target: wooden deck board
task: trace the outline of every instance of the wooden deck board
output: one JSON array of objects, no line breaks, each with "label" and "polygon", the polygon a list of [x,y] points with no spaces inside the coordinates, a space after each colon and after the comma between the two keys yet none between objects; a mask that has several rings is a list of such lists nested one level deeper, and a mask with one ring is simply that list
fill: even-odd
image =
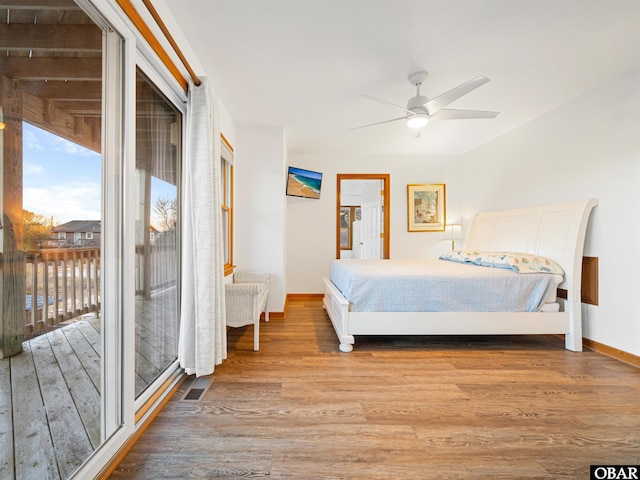
[{"label": "wooden deck board", "polygon": [[89,457],[93,450],[85,429],[66,382],[62,371],[54,354],[47,334],[31,341],[32,352],[39,381],[50,432],[52,438],[60,474],[63,479],[67,478]]},{"label": "wooden deck board", "polygon": [[11,395],[10,373],[9,362],[0,362],[0,459],[0,479],[10,478],[13,474],[14,466],[13,453],[14,449],[13,440],[13,427]]},{"label": "wooden deck board", "polygon": [[11,381],[15,461],[15,478],[26,478],[59,479],[60,477],[54,454],[53,445],[44,408],[44,404],[41,394],[31,349],[31,342],[24,342],[22,353],[9,359],[11,366]]},{"label": "wooden deck board", "polygon": [[136,395],[140,394],[147,386],[153,382],[162,371],[177,358],[177,316],[175,292],[175,288],[171,288],[154,295],[150,299],[136,298],[136,323],[135,327],[136,335]]},{"label": "wooden deck board", "polygon": [[100,427],[100,394],[91,379],[87,371],[83,368],[82,364],[62,331],[53,331],[49,337],[53,350],[66,382],[87,434],[93,448],[97,448],[101,442]]},{"label": "wooden deck board", "polygon": [[77,322],[75,324],[77,328],[81,331],[86,338],[88,342],[100,357],[101,355],[102,342],[101,335],[101,321],[99,317],[90,317],[87,321]]},{"label": "wooden deck board", "polygon": [[87,338],[89,332],[85,325],[85,322],[76,322],[61,330],[62,331],[76,355],[82,366],[89,376],[95,388],[100,392],[101,376],[101,365],[100,350],[96,350],[94,344],[91,343],[91,337]]},{"label": "wooden deck board", "polygon": [[165,347],[162,343],[154,342],[147,340],[154,338],[157,334],[157,332],[140,329],[137,333],[137,337],[136,350],[147,362],[158,370],[164,369],[166,365],[172,362],[175,358],[176,349],[174,345],[172,355],[165,352]]},{"label": "wooden deck board", "polygon": [[[23,343],[23,352],[13,357],[0,360],[0,479],[63,479],[69,477],[101,443],[100,395],[101,381],[101,318],[85,316],[58,329],[32,339]],[[136,346],[144,345],[144,355],[137,351],[136,393],[142,392],[173,359],[167,356],[167,341],[157,342],[136,338]],[[153,316],[158,306],[141,311],[146,316],[139,317],[140,323],[145,324],[144,335],[156,335],[161,327]],[[169,338],[176,339],[172,329]],[[153,352],[154,346],[158,346],[159,352]]]},{"label": "wooden deck board", "polygon": [[150,383],[155,379],[160,372],[160,370],[155,366],[148,361],[145,356],[138,352],[136,352],[136,369],[137,375],[141,377],[145,382]]},{"label": "wooden deck board", "polygon": [[[143,352],[148,360],[154,365],[163,367],[175,359],[177,352],[177,315],[175,297],[166,295],[160,295],[148,300],[140,299],[137,303],[136,314],[137,318],[136,327],[137,338],[141,343],[138,351]],[[146,342],[147,346],[141,344]]]}]

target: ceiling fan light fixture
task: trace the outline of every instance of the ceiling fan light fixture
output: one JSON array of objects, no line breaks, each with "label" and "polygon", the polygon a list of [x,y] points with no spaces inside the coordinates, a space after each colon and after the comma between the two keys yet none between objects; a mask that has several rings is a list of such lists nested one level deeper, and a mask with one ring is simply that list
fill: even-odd
[{"label": "ceiling fan light fixture", "polygon": [[428,124],[431,118],[437,120],[493,119],[497,116],[498,112],[471,110],[457,110],[445,109],[444,107],[488,82],[488,78],[481,75],[475,77],[457,86],[434,98],[430,99],[420,93],[421,84],[426,80],[428,74],[425,70],[413,73],[409,77],[410,83],[416,86],[416,94],[407,101],[406,107],[368,95],[363,96],[380,103],[390,105],[404,112],[404,116],[360,126],[355,129],[394,122],[404,120],[415,139],[419,134],[420,130]]},{"label": "ceiling fan light fixture", "polygon": [[421,128],[427,125],[429,120],[428,115],[423,113],[419,113],[421,114],[416,114],[412,115],[407,118],[407,126],[413,129],[417,128]]}]

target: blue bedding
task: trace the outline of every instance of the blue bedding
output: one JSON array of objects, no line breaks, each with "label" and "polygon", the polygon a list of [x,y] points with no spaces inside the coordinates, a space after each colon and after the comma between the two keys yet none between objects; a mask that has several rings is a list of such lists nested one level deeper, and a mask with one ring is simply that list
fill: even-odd
[{"label": "blue bedding", "polygon": [[458,311],[483,312],[538,312],[546,302],[555,302],[557,285],[562,281],[562,275],[545,273],[529,273],[525,275],[503,268],[496,268],[439,260],[370,260],[342,259],[332,261],[329,278],[351,305],[349,310],[364,312],[454,312]]}]

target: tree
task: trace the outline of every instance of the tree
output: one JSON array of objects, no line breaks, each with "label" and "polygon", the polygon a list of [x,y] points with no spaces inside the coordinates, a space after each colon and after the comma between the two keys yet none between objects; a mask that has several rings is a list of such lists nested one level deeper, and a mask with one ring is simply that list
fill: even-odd
[{"label": "tree", "polygon": [[177,204],[176,199],[169,199],[165,197],[160,197],[155,201],[153,209],[160,221],[159,229],[163,231],[172,231],[176,229],[177,221]]},{"label": "tree", "polygon": [[53,217],[49,218],[41,214],[37,214],[33,212],[23,209],[23,247],[25,251],[41,249],[42,241],[46,240],[50,238],[50,231],[53,226]]}]

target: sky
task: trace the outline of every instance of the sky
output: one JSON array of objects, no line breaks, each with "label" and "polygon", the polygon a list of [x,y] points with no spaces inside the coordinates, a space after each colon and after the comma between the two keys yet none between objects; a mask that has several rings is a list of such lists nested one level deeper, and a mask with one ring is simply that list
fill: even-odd
[{"label": "sky", "polygon": [[99,220],[101,208],[100,200],[101,194],[101,156],[97,153],[24,122],[23,127],[23,208],[32,212],[54,218],[54,223],[58,224],[73,220]]},{"label": "sky", "polygon": [[[53,222],[57,225],[73,220],[101,220],[101,155],[95,152],[27,123],[23,121],[23,208],[32,212],[53,218]],[[152,205],[158,197],[175,198],[175,186],[154,178],[152,182]],[[157,225],[153,218],[152,224]]]}]

